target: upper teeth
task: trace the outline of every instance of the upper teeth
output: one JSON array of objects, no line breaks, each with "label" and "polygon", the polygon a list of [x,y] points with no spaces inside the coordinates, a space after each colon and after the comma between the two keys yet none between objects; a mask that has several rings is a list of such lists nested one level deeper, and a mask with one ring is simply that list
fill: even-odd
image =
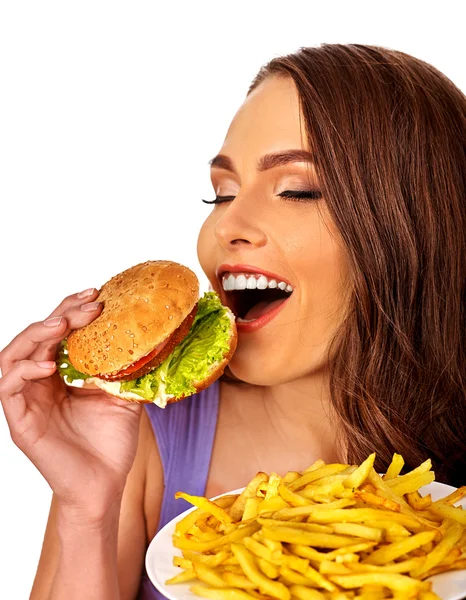
[{"label": "upper teeth", "polygon": [[223,276],[222,284],[225,291],[252,289],[257,289],[278,288],[289,293],[293,292],[293,287],[289,284],[283,281],[278,281],[275,279],[266,277],[265,275],[259,275],[238,273],[234,274],[230,273]]}]

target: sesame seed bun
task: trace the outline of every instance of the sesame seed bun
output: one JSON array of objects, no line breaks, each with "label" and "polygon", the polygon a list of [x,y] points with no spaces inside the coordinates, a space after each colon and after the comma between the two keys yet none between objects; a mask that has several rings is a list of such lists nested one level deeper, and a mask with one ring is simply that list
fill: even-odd
[{"label": "sesame seed bun", "polygon": [[[235,318],[232,312],[227,307],[226,310],[231,324],[229,349],[224,355],[221,360],[212,366],[207,376],[201,381],[195,381],[194,386],[197,392],[207,388],[221,376],[233,355],[237,346],[237,332]],[[149,401],[134,393],[130,392],[119,392],[119,382],[109,382],[93,377],[84,381],[82,387],[87,388],[99,388],[112,395],[124,400],[139,403],[153,403]],[[165,406],[165,404],[171,404],[185,398],[185,395],[178,398],[171,396],[165,396],[163,404],[156,402],[160,406]]]},{"label": "sesame seed bun", "polygon": [[68,358],[77,370],[91,376],[106,375],[121,371],[147,355],[179,328],[197,304],[199,293],[199,283],[196,276],[189,268],[171,261],[147,261],[124,271],[111,279],[103,285],[96,300],[103,303],[103,309],[100,315],[88,325],[71,333],[68,337]]}]

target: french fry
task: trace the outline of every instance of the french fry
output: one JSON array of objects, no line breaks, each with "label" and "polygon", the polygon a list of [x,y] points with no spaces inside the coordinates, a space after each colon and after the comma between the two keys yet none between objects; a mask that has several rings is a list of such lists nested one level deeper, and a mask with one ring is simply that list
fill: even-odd
[{"label": "french fry", "polygon": [[266,526],[270,527],[277,526],[281,526],[285,525],[294,529],[318,533],[325,533],[330,534],[334,531],[332,526],[315,524],[315,523],[291,521],[292,520],[283,521],[275,519],[262,517],[258,517],[257,520],[262,526]]},{"label": "french fry", "polygon": [[286,543],[299,544],[324,548],[339,548],[344,546],[348,546],[355,543],[358,539],[345,536],[341,536],[333,534],[329,534],[301,531],[285,526],[275,526],[271,527],[263,527],[264,534],[267,538]]},{"label": "french fry", "polygon": [[196,578],[204,582],[213,587],[220,588],[224,588],[228,587],[224,579],[212,568],[200,562],[194,562],[193,565],[193,569],[196,575]]},{"label": "french fry", "polygon": [[420,577],[427,572],[440,564],[444,560],[460,539],[463,532],[463,529],[458,522],[453,522],[453,523],[446,532],[444,538],[428,553],[422,566],[415,569],[411,572],[411,577]]},{"label": "french fry", "polygon": [[265,499],[266,501],[279,496],[279,487],[283,479],[276,473],[272,472],[269,478],[267,485]]},{"label": "french fry", "polygon": [[379,507],[396,512],[401,512],[400,504],[394,501],[384,497],[375,494],[370,492],[358,491],[356,490],[354,493],[354,497],[359,500],[362,500],[364,503]]},{"label": "french fry", "polygon": [[299,600],[325,600],[325,595],[317,590],[308,588],[307,586],[295,585],[290,586],[290,591],[293,597],[297,598]]},{"label": "french fry", "polygon": [[[257,516],[259,508],[261,501],[257,498],[247,498],[245,501],[244,510],[240,520],[245,521],[255,518]],[[231,511],[230,514],[231,517]]]},{"label": "french fry", "polygon": [[446,504],[438,504],[436,503],[431,506],[431,511],[439,515],[444,518],[451,519],[456,521],[466,527],[466,511],[459,507],[450,506]]},{"label": "french fry", "polygon": [[213,502],[203,497],[190,495],[183,492],[176,492],[175,497],[176,499],[183,498],[183,499],[204,511],[214,516],[221,522],[228,525],[232,523],[232,519],[226,511]]},{"label": "french fry", "polygon": [[421,474],[431,471],[432,465],[431,459],[428,459],[416,468],[406,474],[399,476],[395,478],[390,478],[387,482],[388,486],[397,485],[404,482],[416,477]]},{"label": "french fry", "polygon": [[380,548],[372,553],[363,561],[363,563],[375,565],[379,565],[390,562],[416,549],[421,547],[436,538],[438,534],[436,531],[419,532],[399,542],[395,542]]},{"label": "french fry", "polygon": [[243,491],[236,499],[230,508],[229,515],[233,522],[241,519],[248,499],[256,498],[257,490],[260,484],[269,480],[268,475],[260,471],[247,485]]},{"label": "french fry", "polygon": [[400,475],[405,460],[396,454],[383,478],[374,469],[375,454],[371,454],[361,465],[326,464],[319,460],[301,473],[291,470],[285,475],[258,473],[241,493],[211,501],[201,497],[179,494],[197,507],[175,526],[173,542],[182,552],[183,557],[175,557],[173,564],[184,570],[166,582],[173,584],[195,580],[200,581],[191,588],[194,593],[212,600],[379,600],[387,598],[402,600],[440,600],[432,591],[427,578],[452,569],[466,569],[466,510],[453,505],[466,495],[466,485],[434,503],[429,495],[421,496],[420,489],[435,478],[429,459],[410,472]]},{"label": "french fry", "polygon": [[210,551],[222,546],[227,545],[240,540],[245,537],[250,536],[261,528],[258,523],[253,523],[248,525],[244,525],[242,529],[237,529],[228,534],[221,536],[215,540],[205,542],[192,540],[188,538],[175,538],[174,543],[176,547],[182,550],[191,550],[199,552],[205,552]]},{"label": "french fry", "polygon": [[289,486],[292,491],[295,491],[300,489],[311,483],[329,475],[333,475],[342,471],[347,467],[347,465],[337,464],[331,464],[325,465],[325,464],[317,468],[317,469],[305,472],[301,477],[292,482]]},{"label": "french fry", "polygon": [[223,574],[223,578],[226,584],[230,587],[238,588],[248,590],[252,590],[256,588],[256,584],[251,581],[244,575],[240,574],[236,574],[231,572],[225,571]]},{"label": "french fry", "polygon": [[416,491],[406,493],[406,498],[409,505],[414,509],[420,511],[428,509],[432,503],[431,495],[429,494],[426,496],[422,497],[417,489]]},{"label": "french fry", "polygon": [[389,466],[383,478],[385,481],[396,478],[399,474],[404,466],[404,459],[400,454],[394,453],[391,464]]},{"label": "french fry", "polygon": [[178,574],[166,581],[166,584],[170,584],[183,583],[193,580],[197,577],[193,569],[188,569]]},{"label": "french fry", "polygon": [[366,525],[351,523],[336,523],[331,526],[334,532],[338,534],[342,534],[351,536],[358,537],[368,540],[379,542],[383,536],[383,529],[372,527]]},{"label": "french fry", "polygon": [[[425,473],[421,473],[416,476],[413,476],[408,479],[393,484],[391,487],[392,490],[396,495],[401,496],[410,492],[416,491],[420,488],[433,482],[435,478],[435,474],[431,471]],[[397,480],[391,480],[387,483],[389,484]],[[409,477],[407,475],[401,477]]]},{"label": "french fry", "polygon": [[257,585],[260,591],[279,600],[290,600],[291,594],[288,588],[282,584],[276,581],[270,579],[262,573],[256,565],[252,555],[245,546],[234,543],[231,544],[231,548],[246,576]]},{"label": "french fry", "polygon": [[197,584],[193,585],[189,590],[196,595],[207,598],[211,600],[251,600],[255,597],[245,591],[234,588],[217,589]]},{"label": "french fry", "polygon": [[247,537],[242,540],[247,549],[255,555],[266,560],[271,561],[275,558],[281,556],[281,551],[272,550],[263,544],[256,540],[251,537]]},{"label": "french fry", "polygon": [[402,592],[407,594],[406,598],[412,598],[414,593],[420,590],[421,586],[421,582],[415,580],[404,575],[397,574],[373,573],[367,574],[356,574],[330,577],[331,581],[346,589],[352,589],[361,587],[368,584],[382,585],[397,592]]},{"label": "french fry", "polygon": [[373,467],[376,455],[373,452],[352,474],[347,477],[343,483],[344,487],[352,489],[357,488],[366,480]]},{"label": "french fry", "polygon": [[445,497],[438,500],[433,503],[434,505],[443,504],[454,504],[466,496],[466,485],[458,488],[450,494]]},{"label": "french fry", "polygon": [[307,506],[283,508],[275,512],[272,516],[273,518],[283,520],[288,520],[298,516],[308,516],[323,510],[326,511],[351,506],[355,504],[355,500],[345,499],[339,499],[323,505],[321,504],[308,504]]}]

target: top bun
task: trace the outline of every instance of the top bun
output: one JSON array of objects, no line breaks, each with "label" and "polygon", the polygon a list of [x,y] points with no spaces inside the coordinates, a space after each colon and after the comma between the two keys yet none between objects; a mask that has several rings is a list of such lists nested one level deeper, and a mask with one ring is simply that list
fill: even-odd
[{"label": "top bun", "polygon": [[68,337],[68,356],[74,367],[81,372],[90,375],[104,375],[120,371],[145,356],[175,331],[190,313],[198,301],[199,291],[199,283],[197,277],[189,268],[171,261],[147,261],[122,272],[103,285],[96,300],[103,303],[103,309],[100,315],[88,325],[72,332]]}]

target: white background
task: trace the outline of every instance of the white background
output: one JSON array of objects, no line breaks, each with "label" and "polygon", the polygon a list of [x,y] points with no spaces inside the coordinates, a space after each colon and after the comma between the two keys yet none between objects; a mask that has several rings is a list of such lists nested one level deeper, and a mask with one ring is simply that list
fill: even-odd
[{"label": "white background", "polygon": [[[295,51],[300,47],[328,42],[376,44],[402,50],[430,62],[466,91],[465,49],[463,21],[457,12],[461,2],[348,2],[280,1],[181,2],[80,0],[40,1],[4,0],[0,5],[0,263],[0,348],[30,322],[44,318],[65,295],[93,286],[98,287],[118,271],[144,260],[165,258],[179,261],[194,269],[207,289],[196,258],[197,231],[210,209],[199,200],[213,197],[207,162],[219,151],[230,122],[260,65],[278,55]],[[12,442],[0,410],[0,599],[27,599],[40,550],[51,493],[45,481]]]}]

